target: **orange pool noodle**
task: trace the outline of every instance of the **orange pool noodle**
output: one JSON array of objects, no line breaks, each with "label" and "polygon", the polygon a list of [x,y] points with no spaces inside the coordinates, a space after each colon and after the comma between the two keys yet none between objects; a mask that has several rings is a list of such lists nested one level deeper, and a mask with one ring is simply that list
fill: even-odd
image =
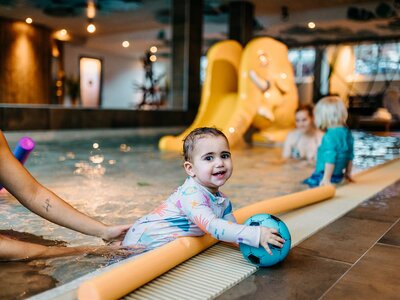
[{"label": "orange pool noodle", "polygon": [[[208,235],[200,237],[187,237],[179,238],[161,247],[144,254],[136,258],[82,283],[78,290],[78,300],[117,299],[129,293],[166,272],[176,266],[213,245],[219,241]],[[324,186],[283,196],[265,200],[256,203],[239,209],[233,213],[239,223],[243,223],[246,219],[255,214],[263,213],[276,214],[288,211],[314,203],[322,201],[333,197],[335,193],[335,186]]]}]

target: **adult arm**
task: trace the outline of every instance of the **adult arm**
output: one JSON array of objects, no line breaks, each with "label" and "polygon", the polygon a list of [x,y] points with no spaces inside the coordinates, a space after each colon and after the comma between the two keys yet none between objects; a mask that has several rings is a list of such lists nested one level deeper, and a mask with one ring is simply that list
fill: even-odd
[{"label": "adult arm", "polygon": [[108,226],[78,211],[55,194],[36,181],[33,177],[20,163],[13,155],[2,132],[0,130],[0,182],[20,203],[33,212],[50,221],[57,224],[77,231],[86,234],[100,237],[106,240],[110,240],[121,236],[129,229],[130,225]]},{"label": "adult arm", "polygon": [[314,135],[313,142],[312,146],[307,149],[307,160],[312,163],[315,164],[317,158],[318,148],[320,147],[322,139],[324,133],[320,130],[319,129],[315,129]]},{"label": "adult arm", "polygon": [[291,156],[291,151],[293,146],[293,142],[295,138],[294,136],[294,132],[290,132],[287,137],[284,143],[282,154],[283,159],[289,159]]},{"label": "adult arm", "polygon": [[85,252],[85,247],[49,247],[42,245],[30,243],[12,239],[4,236],[0,236],[0,260],[6,261],[15,260],[24,260],[40,258],[46,258],[58,256],[63,256],[77,254]]},{"label": "adult arm", "polygon": [[33,259],[77,255],[81,254],[106,255],[113,255],[126,256],[135,253],[139,253],[143,252],[143,249],[138,247],[136,248],[132,247],[128,248],[105,246],[92,246],[70,247],[48,246],[15,240],[6,236],[0,235],[0,261],[32,260]]}]

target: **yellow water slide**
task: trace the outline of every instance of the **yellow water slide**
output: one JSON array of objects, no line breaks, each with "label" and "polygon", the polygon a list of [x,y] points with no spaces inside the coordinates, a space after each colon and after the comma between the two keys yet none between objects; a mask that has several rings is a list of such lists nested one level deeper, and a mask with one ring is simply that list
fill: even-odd
[{"label": "yellow water slide", "polygon": [[187,134],[197,127],[214,126],[222,130],[227,137],[232,148],[238,145],[243,139],[244,135],[251,125],[260,131],[252,138],[259,142],[270,142],[283,141],[287,134],[294,126],[294,116],[298,101],[296,87],[292,68],[288,58],[288,51],[285,45],[271,38],[263,37],[254,39],[248,43],[244,50],[238,42],[230,40],[219,42],[210,49],[207,56],[208,63],[205,82],[203,86],[201,101],[198,113],[193,123],[180,136],[164,136],[159,143],[159,148],[163,150],[182,151],[182,141]]},{"label": "yellow water slide", "polygon": [[238,85],[238,74],[240,59],[242,52],[242,47],[237,41],[227,40],[218,43],[211,47],[207,54],[207,66],[205,80],[202,91],[201,100],[198,112],[194,121],[184,132],[177,136],[166,136],[162,137],[159,143],[160,150],[182,151],[182,142],[186,135],[194,129],[198,127],[209,126],[214,126],[220,129],[224,129],[228,121],[236,108]]}]

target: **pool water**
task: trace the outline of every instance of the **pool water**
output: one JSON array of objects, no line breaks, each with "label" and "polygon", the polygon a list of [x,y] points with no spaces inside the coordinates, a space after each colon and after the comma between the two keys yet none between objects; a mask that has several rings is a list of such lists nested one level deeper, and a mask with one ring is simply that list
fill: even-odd
[{"label": "pool water", "polygon": [[[178,133],[178,129],[151,129],[147,130],[130,130],[55,132],[30,133],[36,142],[36,147],[25,165],[34,177],[79,210],[103,222],[116,224],[131,223],[151,210],[170,195],[176,187],[183,183],[185,175],[182,165],[182,159],[179,153],[160,152],[157,148],[158,139],[165,133]],[[302,190],[308,188],[300,181],[312,174],[313,166],[303,161],[293,161],[284,164],[280,158],[281,148],[266,148],[254,147],[232,151],[234,170],[232,177],[221,190],[231,198],[235,209],[265,199]],[[46,260],[39,260],[27,263],[2,263],[0,269],[7,270],[9,280],[1,283],[0,290],[0,298],[24,298],[55,286],[63,284],[108,264],[110,258],[80,256],[72,258],[61,258]],[[0,228],[13,230],[21,234],[30,233],[43,238],[28,236],[28,240],[50,244],[59,241],[71,245],[99,245],[104,244],[100,239],[83,235],[53,224],[33,214],[23,207],[10,194],[3,192],[0,195]],[[380,137],[360,132],[353,132],[355,139],[355,156],[354,163],[356,172],[398,157],[400,146],[400,138],[392,137]],[[12,149],[23,134],[5,134]],[[26,278],[33,274],[37,279],[34,284],[27,283]],[[8,281],[15,283],[11,289]],[[18,233],[9,232],[12,236]]]}]

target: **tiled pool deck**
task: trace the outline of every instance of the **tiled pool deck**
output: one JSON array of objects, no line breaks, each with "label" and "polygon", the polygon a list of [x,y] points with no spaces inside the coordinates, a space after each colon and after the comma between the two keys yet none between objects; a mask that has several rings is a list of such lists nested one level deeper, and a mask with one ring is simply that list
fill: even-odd
[{"label": "tiled pool deck", "polygon": [[363,202],[363,203],[340,218],[319,231],[292,249],[286,260],[280,265],[270,268],[260,269],[255,273],[217,298],[218,300],[231,299],[399,299],[400,293],[400,180]]}]

